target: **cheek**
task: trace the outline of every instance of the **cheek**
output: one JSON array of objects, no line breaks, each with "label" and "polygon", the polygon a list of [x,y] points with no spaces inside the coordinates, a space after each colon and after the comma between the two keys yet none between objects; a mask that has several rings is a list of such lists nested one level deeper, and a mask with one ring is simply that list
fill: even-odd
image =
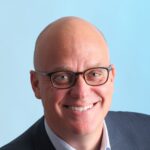
[{"label": "cheek", "polygon": [[111,104],[113,92],[113,84],[110,82],[107,83],[103,85],[98,88],[97,87],[96,93],[97,91],[97,95],[99,95],[102,99],[102,107],[104,111],[105,109],[106,113],[109,109]]},{"label": "cheek", "polygon": [[52,103],[56,103],[61,105],[62,104],[64,99],[65,99],[66,95],[66,91],[64,90],[60,90],[55,88],[51,88],[49,91],[48,96],[50,100],[51,98]]},{"label": "cheek", "polygon": [[66,94],[63,91],[55,89],[51,89],[46,95],[45,97],[46,97],[43,104],[44,105],[44,109],[45,113],[44,111],[45,117],[46,117],[49,124],[52,128],[56,128],[57,126],[62,125],[62,120],[64,120],[64,116],[62,104],[63,104],[63,100]]},{"label": "cheek", "polygon": [[42,100],[45,110],[48,111],[62,113],[60,112],[61,110],[61,106],[64,98],[66,94],[65,95],[65,91],[56,89],[49,86],[44,86],[41,90]]},{"label": "cheek", "polygon": [[104,96],[107,97],[112,97],[113,92],[114,88],[114,83],[112,77],[110,77],[108,81],[104,84],[104,86],[103,84],[101,90],[103,94],[104,92]]},{"label": "cheek", "polygon": [[56,94],[58,93],[52,90],[54,89],[45,88],[44,90],[43,88],[42,94],[43,92],[42,97],[42,105],[43,103],[45,117],[46,117],[48,122],[57,122],[58,120],[58,116],[61,117],[61,98],[59,94]]},{"label": "cheek", "polygon": [[95,93],[96,91],[97,95],[99,95],[104,99],[106,99],[112,97],[113,91],[113,85],[111,84],[107,84],[107,83],[104,85],[102,85],[97,88],[95,88]]}]

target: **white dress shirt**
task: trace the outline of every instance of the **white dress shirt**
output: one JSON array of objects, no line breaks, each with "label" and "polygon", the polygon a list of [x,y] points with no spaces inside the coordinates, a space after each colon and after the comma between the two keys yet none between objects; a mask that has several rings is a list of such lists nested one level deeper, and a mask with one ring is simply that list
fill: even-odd
[{"label": "white dress shirt", "polygon": [[[67,143],[62,139],[55,134],[49,127],[46,121],[46,119],[44,122],[46,131],[48,135],[49,138],[54,146],[56,150],[76,150],[76,149],[72,147],[72,146]],[[104,122],[103,128],[102,141],[101,145],[100,150],[111,150],[109,139],[109,137],[107,127],[105,121]]]}]

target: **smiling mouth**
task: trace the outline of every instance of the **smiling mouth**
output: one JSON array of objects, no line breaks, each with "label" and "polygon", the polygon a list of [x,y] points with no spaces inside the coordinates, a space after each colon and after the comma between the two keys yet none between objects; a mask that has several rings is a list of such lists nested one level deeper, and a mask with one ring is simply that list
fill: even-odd
[{"label": "smiling mouth", "polygon": [[92,104],[85,106],[74,106],[64,105],[64,107],[70,110],[81,112],[87,111],[93,108],[96,104],[100,102],[99,100],[98,102],[96,102]]}]

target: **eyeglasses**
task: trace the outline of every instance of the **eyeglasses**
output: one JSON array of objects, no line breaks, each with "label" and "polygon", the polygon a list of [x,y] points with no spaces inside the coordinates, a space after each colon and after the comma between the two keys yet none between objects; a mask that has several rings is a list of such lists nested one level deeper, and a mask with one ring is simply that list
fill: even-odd
[{"label": "eyeglasses", "polygon": [[109,67],[96,67],[88,69],[82,72],[63,71],[58,71],[47,73],[45,72],[35,71],[41,75],[50,77],[50,81],[53,87],[60,89],[66,89],[71,87],[75,85],[77,78],[80,75],[82,75],[86,83],[91,86],[97,86],[102,85],[106,83],[109,77],[109,73],[112,69],[112,67],[110,64]]}]

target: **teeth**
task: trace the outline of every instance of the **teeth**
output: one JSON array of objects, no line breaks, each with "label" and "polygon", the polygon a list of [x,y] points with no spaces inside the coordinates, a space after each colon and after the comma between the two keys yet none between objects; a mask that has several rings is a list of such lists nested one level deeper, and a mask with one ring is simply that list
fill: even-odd
[{"label": "teeth", "polygon": [[86,106],[83,107],[79,106],[70,106],[67,108],[75,111],[79,111],[82,112],[92,108],[93,106],[93,104]]}]

